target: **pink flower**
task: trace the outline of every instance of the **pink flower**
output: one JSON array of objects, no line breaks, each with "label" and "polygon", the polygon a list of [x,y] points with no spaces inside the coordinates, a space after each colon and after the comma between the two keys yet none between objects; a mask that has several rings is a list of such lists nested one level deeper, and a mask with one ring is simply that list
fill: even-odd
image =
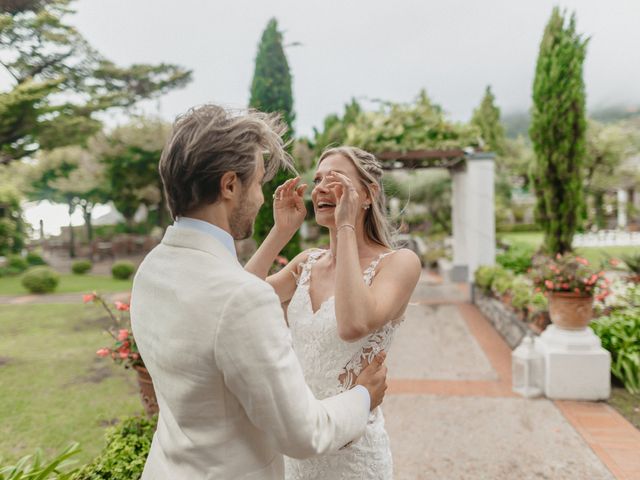
[{"label": "pink flower", "polygon": [[115,304],[116,309],[120,311],[129,311],[130,309],[130,305],[119,301],[116,301]]},{"label": "pink flower", "polygon": [[582,264],[586,266],[590,265],[589,264],[588,260],[584,258],[580,257],[577,256],[576,259],[577,262]]},{"label": "pink flower", "polygon": [[576,287],[575,289],[574,287],[574,291],[577,293],[580,293],[580,289]]},{"label": "pink flower", "polygon": [[556,255],[556,259],[559,260],[561,260],[562,256],[560,253],[557,253]]},{"label": "pink flower", "polygon": [[562,285],[562,289],[564,290],[568,290],[569,288],[569,284],[567,283],[563,283]]},{"label": "pink flower", "polygon": [[129,352],[127,349],[126,351],[122,351],[119,353],[119,357],[122,359],[126,359],[128,357],[129,353]]},{"label": "pink flower", "polygon": [[289,260],[286,258],[282,256],[277,256],[276,259],[275,259],[278,264],[285,266],[289,263]]},{"label": "pink flower", "polygon": [[610,265],[617,267],[620,263],[620,261],[618,259],[612,258],[609,261]]},{"label": "pink flower", "polygon": [[137,360],[139,358],[139,354],[137,353],[132,353],[131,356],[134,360]]},{"label": "pink flower", "polygon": [[546,285],[547,289],[552,290],[554,288],[554,284],[553,283],[551,280],[545,280],[545,287]]},{"label": "pink flower", "polygon": [[105,357],[109,355],[110,351],[108,348],[99,348],[101,349],[97,350],[96,354],[101,357]]},{"label": "pink flower", "polygon": [[118,333],[118,337],[116,338],[120,341],[123,341],[127,339],[129,335],[129,330],[125,329],[120,329]]},{"label": "pink flower", "polygon": [[94,293],[90,293],[92,294],[87,294],[83,295],[83,301],[85,304],[94,301],[96,298],[96,294]]}]

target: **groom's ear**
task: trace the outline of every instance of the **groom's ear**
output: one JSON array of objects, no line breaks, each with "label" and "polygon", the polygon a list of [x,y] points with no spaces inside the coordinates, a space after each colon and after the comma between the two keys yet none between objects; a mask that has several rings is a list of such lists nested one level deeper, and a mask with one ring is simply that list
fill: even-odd
[{"label": "groom's ear", "polygon": [[237,192],[240,187],[239,183],[240,183],[237,173],[230,171],[224,173],[220,180],[220,195],[221,199],[225,200],[229,200],[233,199]]}]

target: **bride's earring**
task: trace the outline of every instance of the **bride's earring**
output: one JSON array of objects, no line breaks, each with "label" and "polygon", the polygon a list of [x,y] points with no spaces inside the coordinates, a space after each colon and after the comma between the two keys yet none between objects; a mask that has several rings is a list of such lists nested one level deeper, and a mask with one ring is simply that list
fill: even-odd
[{"label": "bride's earring", "polygon": [[370,204],[366,204],[361,207],[365,210],[368,210],[370,208]]}]

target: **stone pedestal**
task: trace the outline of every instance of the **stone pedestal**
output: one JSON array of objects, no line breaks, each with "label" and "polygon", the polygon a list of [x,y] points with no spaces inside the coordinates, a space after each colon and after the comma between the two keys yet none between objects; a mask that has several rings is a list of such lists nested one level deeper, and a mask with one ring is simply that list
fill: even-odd
[{"label": "stone pedestal", "polygon": [[611,360],[610,353],[601,347],[600,340],[590,328],[575,331],[560,329],[554,325],[550,325],[535,341],[535,347],[544,357],[544,373],[542,381],[543,391],[548,398],[555,399],[580,400],[603,400],[608,398],[610,394],[610,370]]}]

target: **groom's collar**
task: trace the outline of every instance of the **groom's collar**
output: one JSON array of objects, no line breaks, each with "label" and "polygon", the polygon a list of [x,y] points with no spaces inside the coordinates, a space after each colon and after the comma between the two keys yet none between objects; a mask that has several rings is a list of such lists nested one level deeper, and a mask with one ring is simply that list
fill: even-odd
[{"label": "groom's collar", "polygon": [[227,259],[239,265],[237,258],[221,241],[214,237],[201,231],[189,228],[182,228],[175,226],[169,226],[166,231],[162,241],[163,244],[171,246],[194,249],[208,253],[222,259]]},{"label": "groom's collar", "polygon": [[233,237],[225,230],[211,223],[197,219],[186,217],[179,217],[174,221],[174,226],[180,228],[187,228],[199,231],[209,235],[219,241],[231,252],[233,256],[237,258],[237,254]]}]

